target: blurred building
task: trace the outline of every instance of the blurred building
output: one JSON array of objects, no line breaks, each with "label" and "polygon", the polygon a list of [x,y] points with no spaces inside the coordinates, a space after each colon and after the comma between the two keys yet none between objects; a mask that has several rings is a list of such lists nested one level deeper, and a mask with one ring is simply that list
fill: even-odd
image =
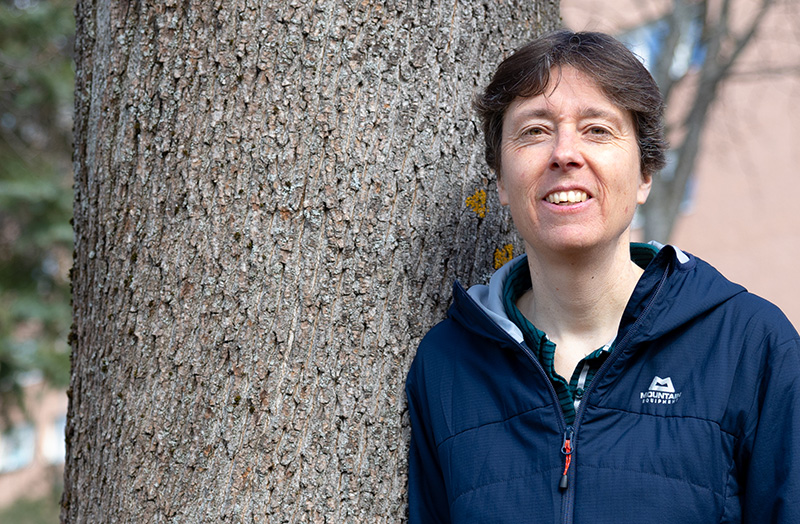
[{"label": "blurred building", "polygon": [[[800,33],[795,29],[800,21],[800,2],[777,0],[764,19],[760,29],[734,68],[736,73],[726,80],[712,108],[708,125],[705,130],[691,188],[686,196],[684,212],[678,221],[670,242],[710,262],[726,276],[781,307],[796,327],[800,327],[800,278],[796,264],[800,256],[800,207],[790,200],[800,193],[800,107],[795,102],[800,94]],[[654,25],[674,3],[668,0],[619,0],[612,2],[593,0],[561,0],[563,24],[574,30],[593,30],[645,39]],[[735,0],[731,3],[733,10],[733,29],[739,31],[755,13],[761,2]],[[681,112],[677,98],[668,109],[668,113]],[[710,9],[718,9],[721,2],[709,2]],[[683,1],[689,6],[700,2]],[[646,51],[634,49],[640,55]]]}]

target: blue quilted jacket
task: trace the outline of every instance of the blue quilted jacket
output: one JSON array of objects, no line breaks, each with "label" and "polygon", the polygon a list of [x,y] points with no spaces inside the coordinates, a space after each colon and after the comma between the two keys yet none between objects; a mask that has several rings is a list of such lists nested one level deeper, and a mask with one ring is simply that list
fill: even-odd
[{"label": "blue quilted jacket", "polygon": [[435,326],[422,340],[406,384],[412,431],[409,464],[409,507],[411,523],[534,523],[629,524],[800,523],[800,338],[779,309],[727,280],[706,263],[666,245],[645,270],[624,313],[615,348],[584,394],[574,425],[566,427],[555,391],[516,327],[505,316],[500,295],[509,264],[494,275],[489,286],[474,286],[468,293],[457,282],[447,319]]}]

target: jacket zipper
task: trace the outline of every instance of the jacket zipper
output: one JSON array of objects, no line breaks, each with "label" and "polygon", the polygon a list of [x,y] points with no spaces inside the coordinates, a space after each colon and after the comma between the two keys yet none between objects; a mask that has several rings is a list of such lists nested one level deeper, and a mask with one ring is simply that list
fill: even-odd
[{"label": "jacket zipper", "polygon": [[565,496],[562,499],[562,517],[565,524],[571,522],[573,512],[571,507],[574,489],[570,484],[568,480],[570,466],[575,447],[574,444],[574,430],[573,426],[567,426],[565,418],[559,402],[558,396],[542,365],[538,360],[531,352],[527,345],[519,343],[514,340],[517,345],[532,362],[543,378],[549,389],[552,397],[554,401],[553,405],[556,413],[556,418],[559,428],[563,433],[563,439],[560,452],[565,456],[564,461],[565,467],[559,482],[559,491],[563,492]]},{"label": "jacket zipper", "polygon": [[[569,442],[566,438],[567,434],[565,432],[565,443],[570,442],[569,454],[566,460],[565,472],[561,482],[568,483],[566,477],[571,461],[571,456],[574,452],[574,440],[582,421],[582,416],[587,404],[588,398],[607,371],[624,351],[626,345],[636,331],[643,320],[647,315],[658,297],[666,281],[669,270],[668,266],[664,271],[661,278],[651,299],[623,338],[616,346],[613,352],[601,366],[586,389],[575,417],[574,427],[570,427]],[[574,486],[567,485],[563,506],[563,524],[572,524],[573,514]]]}]

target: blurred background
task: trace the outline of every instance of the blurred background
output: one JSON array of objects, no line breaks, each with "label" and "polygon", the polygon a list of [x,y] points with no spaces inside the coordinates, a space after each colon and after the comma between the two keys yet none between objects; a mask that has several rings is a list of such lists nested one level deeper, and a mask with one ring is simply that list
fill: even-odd
[{"label": "blurred background", "polygon": [[[796,325],[800,325],[800,285],[795,260],[800,259],[800,206],[790,200],[800,193],[800,177],[796,173],[800,157],[800,108],[791,102],[800,98],[800,2],[793,0],[597,0],[561,0],[563,25],[576,30],[601,30],[620,37],[641,57],[661,86],[668,103],[668,129],[672,147],[669,166],[658,178],[649,203],[636,217],[635,236],[672,243],[707,260],[729,277],[779,305]],[[71,126],[73,75],[73,2],[58,0],[0,0],[0,523],[58,523],[69,363],[67,338],[70,326],[69,270],[72,258]]]},{"label": "blurred background", "polygon": [[71,320],[68,272],[72,262],[72,234],[70,222],[72,212],[71,143],[73,84],[73,3],[69,1],[0,0],[0,431],[0,521],[4,524],[58,522],[60,488],[64,455],[63,441],[69,368],[68,336]]}]

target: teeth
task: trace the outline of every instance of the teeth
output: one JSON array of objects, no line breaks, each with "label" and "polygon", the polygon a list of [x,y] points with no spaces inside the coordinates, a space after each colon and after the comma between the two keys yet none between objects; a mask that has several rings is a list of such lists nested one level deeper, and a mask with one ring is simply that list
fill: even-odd
[{"label": "teeth", "polygon": [[555,192],[547,195],[546,200],[551,203],[555,204],[570,203],[577,203],[586,201],[588,199],[586,192],[571,190],[567,191]]}]

